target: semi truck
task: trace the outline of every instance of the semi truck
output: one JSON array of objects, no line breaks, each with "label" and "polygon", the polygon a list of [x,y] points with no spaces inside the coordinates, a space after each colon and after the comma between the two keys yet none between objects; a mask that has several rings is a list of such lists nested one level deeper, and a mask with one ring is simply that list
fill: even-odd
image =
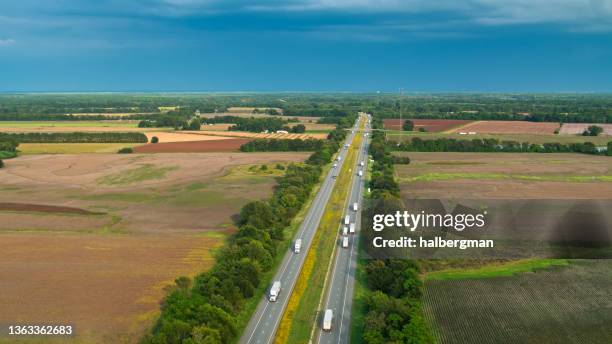
[{"label": "semi truck", "polygon": [[301,239],[297,239],[294,244],[294,253],[299,254],[301,249],[302,240]]},{"label": "semi truck", "polygon": [[344,248],[348,248],[349,246],[349,240],[348,236],[344,236],[342,239],[342,247]]},{"label": "semi truck", "polygon": [[344,219],[344,224],[347,225],[350,223],[350,216],[348,215],[346,215]]},{"label": "semi truck", "polygon": [[356,202],[354,203],[353,204],[353,211],[358,211],[358,203]]},{"label": "semi truck", "polygon": [[326,309],[323,320],[323,327],[322,327],[324,331],[328,331],[328,332],[332,330],[333,312],[331,309]]},{"label": "semi truck", "polygon": [[276,302],[277,300],[277,298],[281,291],[281,282],[279,281],[275,281],[272,286],[269,293],[269,301],[272,302]]},{"label": "semi truck", "polygon": [[349,227],[349,232],[352,234],[356,233],[355,232],[355,223],[351,223]]},{"label": "semi truck", "polygon": [[363,176],[363,171],[360,170],[358,173],[358,176],[361,177]]},{"label": "semi truck", "polygon": [[344,236],[348,235],[348,230],[349,230],[347,226],[343,226],[343,232],[342,232]]}]

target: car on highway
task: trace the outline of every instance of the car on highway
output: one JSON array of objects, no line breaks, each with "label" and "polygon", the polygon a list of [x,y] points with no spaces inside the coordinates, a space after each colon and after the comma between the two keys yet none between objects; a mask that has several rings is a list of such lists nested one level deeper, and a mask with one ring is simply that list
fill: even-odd
[{"label": "car on highway", "polygon": [[294,244],[294,253],[299,254],[301,249],[302,240],[301,239],[297,239]]},{"label": "car on highway", "polygon": [[354,203],[353,204],[353,211],[358,211],[358,203],[356,202]]},{"label": "car on highway", "polygon": [[344,219],[344,224],[347,225],[350,223],[350,216],[348,215],[346,215]]},{"label": "car on highway", "polygon": [[349,226],[349,233],[354,234],[355,232],[355,223],[351,223]]},{"label": "car on highway", "polygon": [[349,230],[347,226],[343,226],[343,230],[342,231],[343,235],[346,235],[344,236],[348,235],[348,230]]}]

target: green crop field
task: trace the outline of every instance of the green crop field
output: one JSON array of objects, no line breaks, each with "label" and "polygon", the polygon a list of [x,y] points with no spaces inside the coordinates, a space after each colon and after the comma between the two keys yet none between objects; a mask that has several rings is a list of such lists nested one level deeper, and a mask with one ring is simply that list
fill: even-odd
[{"label": "green crop field", "polygon": [[[485,270],[480,270],[480,276],[473,271],[464,275],[440,275],[426,281],[424,298],[425,312],[439,343],[612,343],[612,308],[609,303],[612,298],[612,273],[612,260],[576,260],[568,264],[533,270],[531,266],[523,270],[532,272],[514,272],[508,277],[478,278],[488,277]],[[504,269],[496,271],[498,275],[504,275]]]}]

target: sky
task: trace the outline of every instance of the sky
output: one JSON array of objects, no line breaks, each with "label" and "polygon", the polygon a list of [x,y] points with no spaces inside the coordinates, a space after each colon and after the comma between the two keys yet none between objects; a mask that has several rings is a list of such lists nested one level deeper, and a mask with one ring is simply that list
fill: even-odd
[{"label": "sky", "polygon": [[408,92],[612,92],[612,0],[321,0],[225,0],[0,0],[0,92],[204,91],[208,92],[251,91],[307,91],[396,92],[401,88]]}]

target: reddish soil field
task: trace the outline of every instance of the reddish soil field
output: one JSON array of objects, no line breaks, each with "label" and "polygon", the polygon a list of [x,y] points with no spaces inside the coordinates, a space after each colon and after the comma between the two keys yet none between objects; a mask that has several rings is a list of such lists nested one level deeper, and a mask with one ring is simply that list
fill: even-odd
[{"label": "reddish soil field", "polygon": [[566,123],[562,125],[559,134],[571,134],[578,135],[583,133],[589,126],[596,125],[604,129],[603,134],[604,135],[612,136],[612,124],[604,124],[582,123]]},{"label": "reddish soil field", "polygon": [[161,143],[153,144],[148,144],[134,148],[134,153],[174,153],[181,152],[185,153],[204,152],[229,152],[238,151],[241,145],[251,141],[251,139],[222,139],[218,140],[194,141]]},{"label": "reddish soil field", "polygon": [[470,123],[458,129],[455,129],[454,132],[473,132],[477,134],[553,134],[559,127],[559,123],[549,122],[538,122],[516,121],[478,121],[476,122]]},{"label": "reddish soil field", "polygon": [[[472,122],[473,121],[467,120],[458,120],[436,119],[411,119],[415,127],[414,130],[417,131],[421,128],[425,128],[429,132],[441,132],[453,129],[454,128],[460,127]],[[384,128],[392,130],[401,130],[403,124],[406,120],[394,119],[384,119]]]}]

